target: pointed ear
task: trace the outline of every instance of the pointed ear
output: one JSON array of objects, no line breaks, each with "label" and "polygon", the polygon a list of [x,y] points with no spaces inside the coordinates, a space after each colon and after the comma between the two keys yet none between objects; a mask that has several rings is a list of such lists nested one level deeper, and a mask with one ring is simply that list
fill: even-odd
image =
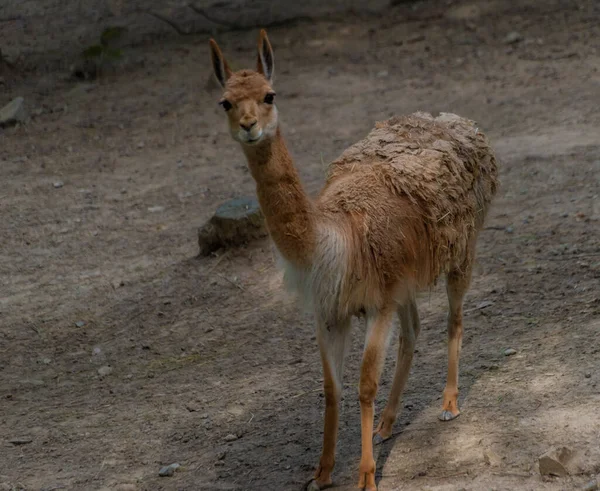
[{"label": "pointed ear", "polygon": [[209,42],[211,55],[211,60],[213,68],[214,73],[220,85],[224,87],[226,82],[231,76],[232,72],[223,56],[223,55],[218,45],[215,40],[211,38]]},{"label": "pointed ear", "polygon": [[263,75],[271,83],[273,78],[274,68],[274,57],[272,48],[267,36],[266,30],[262,29],[259,35],[258,46],[258,50],[257,71]]}]

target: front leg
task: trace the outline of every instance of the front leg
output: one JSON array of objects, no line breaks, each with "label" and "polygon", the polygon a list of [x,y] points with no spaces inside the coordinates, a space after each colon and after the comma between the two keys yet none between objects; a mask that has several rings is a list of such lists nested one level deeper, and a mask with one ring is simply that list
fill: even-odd
[{"label": "front leg", "polygon": [[313,480],[308,485],[308,491],[317,491],[329,487],[332,483],[331,475],[335,464],[335,451],[337,439],[339,416],[339,403],[341,396],[344,359],[350,345],[350,319],[334,323],[318,322],[317,327],[317,337],[320,350],[323,369],[325,404],[323,443],[321,458]]},{"label": "front leg", "polygon": [[369,315],[368,319],[367,336],[361,369],[359,392],[361,415],[361,442],[362,452],[359,470],[360,474],[358,487],[370,491],[377,491],[375,480],[375,461],[373,455],[374,402],[384,359],[386,347],[392,322],[392,310],[387,310]]}]

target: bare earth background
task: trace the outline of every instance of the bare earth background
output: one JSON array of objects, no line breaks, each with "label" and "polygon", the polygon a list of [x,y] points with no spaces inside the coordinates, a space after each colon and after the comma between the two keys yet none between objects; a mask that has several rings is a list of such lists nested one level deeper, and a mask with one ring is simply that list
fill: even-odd
[{"label": "bare earth background", "polygon": [[[15,28],[0,30],[0,46],[31,55],[0,72],[0,106],[21,94],[32,118],[25,125],[0,130],[0,490],[299,490],[311,476],[320,451],[323,402],[320,367],[312,323],[282,291],[269,240],[220,256],[197,260],[196,228],[226,199],[255,192],[240,150],[231,141],[209,75],[205,34],[178,36],[168,31],[158,40],[127,47],[120,66],[89,86],[67,78],[71,55],[59,59],[51,53],[69,38],[59,16],[54,18],[57,46],[18,48]],[[421,297],[420,308],[424,326],[394,439],[376,448],[380,490],[576,490],[600,471],[600,71],[600,4],[595,1],[496,1],[423,2],[386,9],[378,14],[344,13],[316,22],[300,21],[268,30],[276,54],[276,85],[283,128],[308,191],[315,193],[323,181],[324,165],[383,118],[418,110],[454,112],[475,119],[492,140],[501,164],[502,187],[479,243],[478,268],[468,297],[461,372],[461,418],[446,424],[437,421],[446,368],[445,299],[442,285]],[[360,450],[357,380],[364,326],[357,325],[346,375],[335,489],[354,489]],[[537,469],[537,457],[556,444],[578,451],[581,473],[566,478],[542,479]],[[219,34],[219,42],[237,68],[253,64],[256,29]],[[395,344],[391,348],[376,407],[381,410],[391,381]],[[159,467],[175,462],[183,465],[172,478],[158,478]],[[517,350],[515,356],[503,356],[505,347]]]}]

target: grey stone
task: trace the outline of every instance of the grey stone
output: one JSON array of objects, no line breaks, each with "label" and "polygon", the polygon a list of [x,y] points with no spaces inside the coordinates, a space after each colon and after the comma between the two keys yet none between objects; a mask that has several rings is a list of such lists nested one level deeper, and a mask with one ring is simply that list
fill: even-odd
[{"label": "grey stone", "polygon": [[159,476],[162,477],[169,477],[173,476],[175,472],[180,466],[180,464],[176,463],[174,463],[167,466],[162,467],[159,471]]},{"label": "grey stone", "polygon": [[7,126],[15,124],[18,122],[24,122],[27,116],[24,105],[24,101],[23,97],[17,97],[14,99],[0,110],[0,126]]},{"label": "grey stone", "polygon": [[76,321],[75,323],[76,327],[80,328],[85,326],[85,322],[80,320],[81,321]]},{"label": "grey stone", "polygon": [[10,443],[14,445],[23,445],[27,444],[32,443],[33,439],[29,437],[17,437],[9,440],[9,444]]},{"label": "grey stone", "polygon": [[235,435],[233,434],[229,434],[225,436],[224,439],[227,442],[231,442],[236,440],[239,438]]},{"label": "grey stone", "polygon": [[247,197],[229,200],[218,207],[213,217],[198,230],[199,255],[206,256],[219,249],[232,247],[244,244],[267,235],[264,217],[256,199]]},{"label": "grey stone", "polygon": [[57,181],[53,183],[54,188],[62,188],[64,186],[64,182],[62,181]]},{"label": "grey stone", "polygon": [[523,40],[523,37],[519,32],[515,31],[510,31],[505,37],[503,41],[506,44],[515,44]]},{"label": "grey stone", "polygon": [[504,356],[511,356],[516,354],[517,352],[515,349],[511,348],[508,348],[503,351]]},{"label": "grey stone", "polygon": [[108,366],[101,366],[97,371],[97,372],[100,377],[104,377],[107,376],[112,373],[113,369],[112,367]]}]

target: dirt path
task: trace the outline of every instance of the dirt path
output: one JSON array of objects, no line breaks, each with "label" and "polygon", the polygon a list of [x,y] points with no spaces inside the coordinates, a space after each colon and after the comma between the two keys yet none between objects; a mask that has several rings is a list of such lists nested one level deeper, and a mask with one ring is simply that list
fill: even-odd
[{"label": "dirt path", "polygon": [[[322,408],[320,367],[311,320],[283,293],[268,240],[218,258],[196,259],[195,230],[224,199],[254,192],[240,149],[232,145],[214,92],[205,88],[209,75],[205,37],[185,37],[129,50],[123,70],[91,86],[76,85],[57,72],[7,76],[0,88],[0,104],[23,94],[33,117],[25,127],[0,129],[0,275],[0,490],[298,490],[311,475],[319,456]],[[444,425],[436,420],[445,374],[445,300],[441,287],[421,298],[422,335],[394,439],[378,447],[379,490],[576,489],[600,471],[600,112],[600,7],[593,0],[578,2],[532,2],[456,2],[442,8],[434,1],[394,8],[384,16],[342,18],[269,30],[277,61],[276,83],[284,130],[306,185],[314,193],[322,182],[324,164],[368,131],[376,120],[417,110],[454,112],[475,119],[492,139],[501,163],[502,189],[480,240],[478,269],[467,302],[466,330],[461,363],[461,418]],[[364,327],[357,324],[346,376],[335,489],[354,489],[359,457],[359,411],[355,387]],[[537,457],[554,445],[566,445],[579,452],[582,474],[560,479],[541,479],[536,467]],[[239,67],[254,59],[254,31],[222,35],[218,41]],[[376,405],[381,410],[392,378],[393,345]],[[172,478],[158,478],[158,468],[175,461],[183,466]],[[523,37],[512,45],[504,38],[513,30]],[[8,442],[16,437],[31,441],[21,446]],[[518,352],[512,357],[502,355],[509,346]]]}]

